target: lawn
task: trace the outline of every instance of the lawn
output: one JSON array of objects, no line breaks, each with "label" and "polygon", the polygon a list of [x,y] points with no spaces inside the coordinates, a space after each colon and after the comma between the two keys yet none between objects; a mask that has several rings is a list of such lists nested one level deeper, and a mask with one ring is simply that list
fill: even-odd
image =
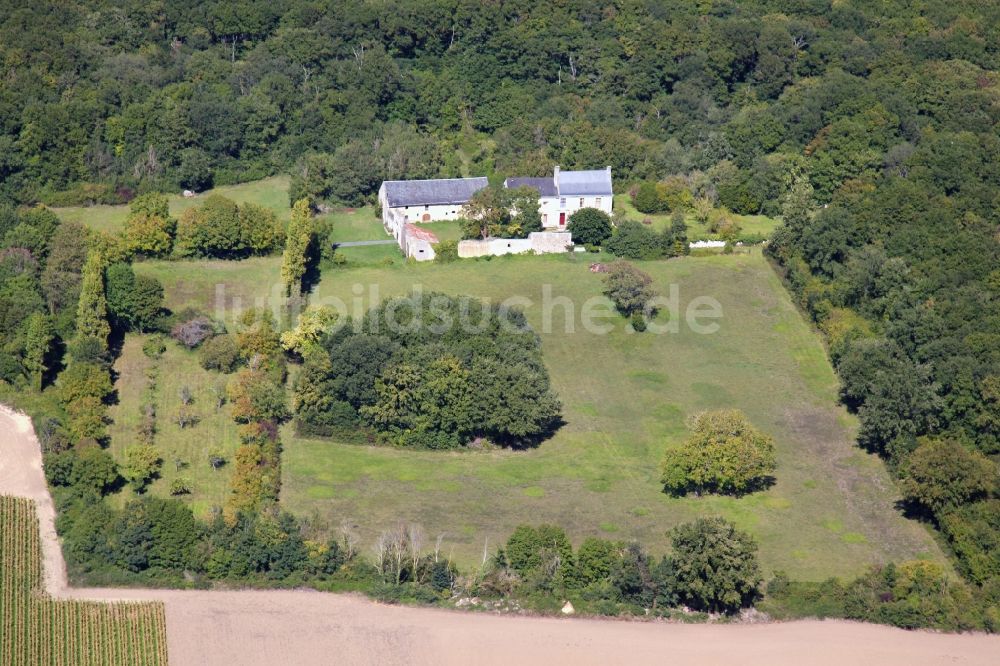
[{"label": "lawn", "polygon": [[[564,331],[564,309],[556,308],[549,331],[541,332],[545,360],[564,405],[565,426],[534,451],[424,452],[296,438],[289,425],[284,431],[282,503],[300,515],[320,514],[334,524],[350,518],[370,544],[377,533],[402,521],[420,522],[431,536],[444,535],[444,551],[466,566],[475,565],[520,523],[552,522],[564,526],[576,543],[588,536],[641,540],[657,553],[666,550],[668,528],[700,515],[722,514],[757,536],[766,571],[785,570],[792,578],[812,579],[855,574],[871,563],[920,557],[946,561],[924,527],[899,515],[893,486],[881,462],[853,445],[854,420],[836,403],[836,380],[819,340],[794,308],[775,273],[757,250],[729,256],[694,257],[641,264],[664,294],[677,284],[681,311],[698,295],[718,299],[724,314],[717,333],[701,336],[682,323],[679,333],[634,335],[614,316],[610,335],[580,331],[579,312],[584,301],[601,293],[601,278],[587,269],[594,256],[509,257],[442,264],[360,265],[325,271],[312,300],[343,303],[361,313],[371,300],[405,292],[414,286],[499,300],[518,294],[532,300],[524,310],[534,327],[543,330],[543,284],[554,298],[567,297],[576,309],[576,332]],[[768,490],[739,499],[719,497],[670,498],[661,492],[657,468],[665,449],[678,444],[686,434],[685,419],[700,410],[736,406],[776,439],[779,464],[776,483]],[[230,318],[234,302],[280,305],[277,257],[238,262],[146,262],[136,268],[165,282],[169,307],[197,305]],[[232,428],[221,413],[184,432],[163,431],[158,440],[168,462],[181,446],[199,475],[208,449],[232,442]],[[185,352],[175,351],[176,367],[165,357],[160,366],[186,378],[160,388],[164,402],[174,399],[180,381],[206,386],[219,376],[202,372]],[[190,500],[201,510],[219,499],[217,491],[198,488]],[[154,485],[154,492],[163,492],[166,478]],[[161,412],[167,418],[172,407],[167,402]]]},{"label": "lawn", "polygon": [[[659,230],[669,227],[671,220],[670,214],[657,214],[649,215],[642,213],[635,209],[628,194],[619,194],[614,196],[614,209],[616,213],[630,219],[641,221],[647,218],[651,218],[653,228]],[[732,216],[738,221],[743,235],[758,235],[769,236],[779,224],[779,220],[762,215],[737,215]],[[718,236],[709,232],[706,225],[699,223],[690,212],[686,217],[689,239],[693,241],[702,240],[718,240]]]},{"label": "lawn", "polygon": [[[281,220],[288,220],[290,213],[288,194],[289,178],[285,176],[277,176],[248,183],[218,187],[191,197],[185,198],[179,193],[168,196],[171,215],[175,217],[191,206],[199,204],[210,194],[220,194],[240,203],[251,202],[274,210]],[[128,205],[120,206],[89,206],[53,208],[54,212],[63,220],[71,220],[80,222],[90,228],[110,233],[116,233],[122,229],[128,214]]]}]

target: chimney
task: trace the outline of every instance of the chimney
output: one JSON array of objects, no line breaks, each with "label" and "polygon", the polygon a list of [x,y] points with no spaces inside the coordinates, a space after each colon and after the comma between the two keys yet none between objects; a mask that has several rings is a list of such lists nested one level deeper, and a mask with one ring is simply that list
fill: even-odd
[{"label": "chimney", "polygon": [[559,179],[560,173],[560,169],[559,165],[555,165],[554,168],[553,182],[556,190],[557,195],[559,194],[560,186]]}]

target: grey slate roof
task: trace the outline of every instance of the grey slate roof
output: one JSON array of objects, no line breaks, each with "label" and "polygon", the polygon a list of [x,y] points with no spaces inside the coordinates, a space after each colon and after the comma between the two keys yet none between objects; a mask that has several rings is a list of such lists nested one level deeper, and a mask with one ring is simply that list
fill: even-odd
[{"label": "grey slate roof", "polygon": [[559,171],[556,185],[560,196],[585,195],[612,195],[612,188],[611,175],[609,169],[577,171]]},{"label": "grey slate roof", "polygon": [[513,189],[514,188],[525,186],[531,187],[539,191],[540,196],[547,197],[557,196],[557,193],[554,181],[552,177],[513,177],[505,180],[505,187]]},{"label": "grey slate roof", "polygon": [[488,186],[488,182],[486,177],[471,178],[389,181],[383,182],[389,207],[431,205],[465,204],[478,191]]}]

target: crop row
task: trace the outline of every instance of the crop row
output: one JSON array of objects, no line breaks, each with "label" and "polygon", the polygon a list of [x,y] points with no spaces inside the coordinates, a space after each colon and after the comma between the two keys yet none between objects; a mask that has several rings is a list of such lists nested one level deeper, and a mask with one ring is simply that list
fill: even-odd
[{"label": "crop row", "polygon": [[147,603],[62,601],[51,599],[42,590],[41,552],[37,519],[31,500],[0,496],[0,664],[36,665],[99,666],[167,665],[165,613],[161,603]]}]

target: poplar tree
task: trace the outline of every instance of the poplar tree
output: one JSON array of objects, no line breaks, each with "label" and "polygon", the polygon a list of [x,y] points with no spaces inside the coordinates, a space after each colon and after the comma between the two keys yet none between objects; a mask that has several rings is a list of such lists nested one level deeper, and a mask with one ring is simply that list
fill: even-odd
[{"label": "poplar tree", "polygon": [[99,340],[103,348],[106,349],[110,332],[110,326],[108,320],[107,303],[104,290],[104,271],[103,260],[100,254],[96,252],[90,252],[83,268],[81,288],[77,312],[77,336],[81,338],[90,337]]},{"label": "poplar tree", "polygon": [[43,314],[35,312],[28,318],[26,329],[24,364],[29,373],[29,377],[32,388],[37,391],[41,391],[44,374],[48,369],[46,365],[46,358],[49,354],[54,337],[53,328],[49,318]]},{"label": "poplar tree", "polygon": [[315,233],[314,222],[307,199],[303,198],[297,201],[292,208],[291,219],[288,227],[281,270],[281,276],[285,286],[286,295],[299,294],[302,289],[302,279],[307,269],[308,257]]}]

